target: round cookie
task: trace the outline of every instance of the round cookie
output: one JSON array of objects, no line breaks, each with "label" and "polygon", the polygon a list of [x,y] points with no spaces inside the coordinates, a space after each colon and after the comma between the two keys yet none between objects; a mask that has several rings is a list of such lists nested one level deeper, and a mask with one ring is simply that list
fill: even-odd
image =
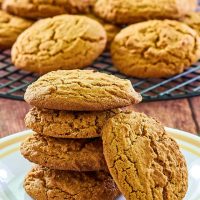
[{"label": "round cookie", "polygon": [[115,76],[89,70],[60,70],[51,72],[41,77],[35,82],[30,85],[27,89],[25,93],[24,97],[27,103],[34,106],[41,108],[55,109],[59,110],[80,111],[94,111],[107,110],[111,109],[124,107],[141,101],[141,96],[133,88],[130,81],[128,80],[121,79]]},{"label": "round cookie", "polygon": [[182,73],[184,69],[188,67],[195,62],[200,58],[200,40],[198,34],[192,29],[188,26],[183,23],[175,21],[169,20],[159,21],[161,20],[153,20],[151,21],[143,22],[131,25],[121,31],[115,38],[111,46],[111,50],[112,58],[114,65],[123,73],[130,76],[142,78],[146,78],[153,77],[151,78],[168,77],[177,74]]},{"label": "round cookie", "polygon": [[107,170],[107,168],[103,154],[102,143],[101,138],[95,139],[63,139],[50,137],[42,136],[38,134],[34,134],[25,140],[21,145],[20,151],[23,156],[27,159],[32,162],[49,168],[61,170],[84,171],[92,171]]},{"label": "round cookie", "polygon": [[106,33],[104,29],[101,24],[94,20],[90,18],[84,16],[72,15],[61,15],[51,18],[43,19],[38,21],[31,27],[22,33],[18,38],[12,49],[11,55],[12,57],[12,61],[15,65],[17,67],[28,71],[35,72],[42,74],[55,70],[60,69],[73,69],[82,68],[92,64],[95,59],[102,53],[105,47],[106,43]]},{"label": "round cookie", "polygon": [[186,15],[186,16],[181,19],[181,21],[185,23],[195,30],[196,30],[199,35],[200,35],[200,12],[192,12]]},{"label": "round cookie", "polygon": [[32,23],[32,22],[9,14],[5,12],[0,10],[0,49],[4,49],[9,48],[13,45],[19,35],[26,29],[33,24]]},{"label": "round cookie", "polygon": [[97,0],[95,4],[94,9],[95,14],[104,19],[112,23],[125,24],[130,24],[138,22],[145,21],[151,19],[177,19],[184,16],[184,15],[193,10],[194,10],[194,6],[196,2],[196,0],[144,0],[137,1],[139,0]]},{"label": "round cookie", "polygon": [[67,13],[71,14],[88,13],[91,9],[94,4],[94,0],[72,0],[74,1],[68,0],[18,0],[4,0],[3,5],[3,9],[15,15],[27,18],[35,19],[48,17],[52,17],[58,15]]},{"label": "round cookie", "polygon": [[187,192],[188,182],[188,176],[186,162],[178,147],[177,143],[166,133],[163,126],[158,122],[151,118],[150,118],[143,114],[134,112],[128,112],[126,113],[121,113],[108,120],[102,131],[103,135],[103,145],[104,155],[110,172],[119,189],[124,195],[127,200],[135,199],[156,200],[164,199],[165,200],[182,200]]},{"label": "round cookie", "polygon": [[81,200],[115,200],[120,194],[118,189],[112,178],[108,173],[104,172],[73,172],[54,170],[39,166],[35,166],[27,175],[24,181],[24,187],[26,191],[33,199],[42,200],[62,200],[66,199]]},{"label": "round cookie", "polygon": [[54,137],[59,138],[89,138],[100,137],[102,128],[105,123],[108,119],[121,111],[120,109],[111,110],[99,112],[98,111],[90,112],[73,112],[61,110],[61,111],[57,110],[41,109],[34,107],[33,106],[27,114],[25,118],[25,123],[27,127],[40,134]]}]

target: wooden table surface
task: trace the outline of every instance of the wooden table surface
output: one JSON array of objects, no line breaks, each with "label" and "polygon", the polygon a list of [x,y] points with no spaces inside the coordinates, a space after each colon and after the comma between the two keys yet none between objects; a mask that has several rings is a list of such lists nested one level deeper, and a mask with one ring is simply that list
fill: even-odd
[{"label": "wooden table surface", "polygon": [[[193,97],[195,98],[164,101],[155,102],[141,103],[133,107],[136,111],[143,112],[156,118],[162,122],[166,126],[179,129],[193,133],[200,136],[200,97]],[[29,109],[29,105],[22,101],[18,101],[0,98],[0,138],[26,129],[23,120],[25,115]]]}]

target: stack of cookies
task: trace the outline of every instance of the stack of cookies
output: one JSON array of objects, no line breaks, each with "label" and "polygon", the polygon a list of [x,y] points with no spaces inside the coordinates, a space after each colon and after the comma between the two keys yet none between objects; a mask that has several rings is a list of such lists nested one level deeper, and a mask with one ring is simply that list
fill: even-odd
[{"label": "stack of cookies", "polygon": [[21,154],[30,161],[37,164],[26,177],[24,183],[24,187],[27,192],[32,198],[40,200],[47,199],[92,199],[99,200],[114,199],[121,195],[118,189],[108,170],[103,153],[103,148],[101,136],[101,132],[104,125],[109,118],[114,116],[118,113],[122,112],[121,108],[137,103],[141,101],[141,97],[132,87],[130,81],[121,79],[114,76],[88,70],[64,70],[51,72],[41,77],[35,82],[29,86],[25,94],[25,99],[32,107],[24,120],[27,126],[36,132],[24,141],[21,147]]}]

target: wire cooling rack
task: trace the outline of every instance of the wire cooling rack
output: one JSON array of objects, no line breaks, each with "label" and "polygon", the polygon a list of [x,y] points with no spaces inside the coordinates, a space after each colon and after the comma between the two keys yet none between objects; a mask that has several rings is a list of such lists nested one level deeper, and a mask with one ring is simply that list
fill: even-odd
[{"label": "wire cooling rack", "polygon": [[[116,68],[112,67],[112,62],[109,53],[105,53],[95,61],[91,67],[85,69],[91,69],[115,75],[121,78],[127,78],[131,81],[133,86],[137,91],[141,93],[143,97],[143,101],[151,101],[160,100],[175,99],[187,97],[191,97],[200,95],[200,62],[198,62],[185,71],[181,74],[169,78],[155,79],[141,79],[128,77],[120,73]],[[23,100],[24,93],[28,85],[37,79],[38,75],[21,70],[15,68],[11,63],[9,50],[1,51],[0,49],[0,97],[8,98],[12,99]]]}]

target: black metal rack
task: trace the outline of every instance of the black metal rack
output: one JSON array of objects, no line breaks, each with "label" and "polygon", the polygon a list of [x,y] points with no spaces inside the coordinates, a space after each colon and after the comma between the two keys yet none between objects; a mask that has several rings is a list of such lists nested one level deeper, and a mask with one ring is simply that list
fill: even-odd
[{"label": "black metal rack", "polygon": [[[131,81],[133,86],[137,91],[141,93],[143,97],[143,101],[151,101],[160,100],[175,99],[187,97],[191,97],[200,95],[200,62],[198,62],[194,65],[193,65],[182,73],[178,75],[169,78],[155,79],[140,79],[136,78],[128,77],[120,73],[117,69],[112,66],[112,61],[111,61],[109,53],[104,53],[89,67],[85,69],[91,69],[115,75],[121,78],[126,78]],[[28,85],[37,79],[38,75],[21,70],[15,68],[11,63],[9,50],[0,50],[0,97],[21,100],[23,100],[24,93]]]}]

